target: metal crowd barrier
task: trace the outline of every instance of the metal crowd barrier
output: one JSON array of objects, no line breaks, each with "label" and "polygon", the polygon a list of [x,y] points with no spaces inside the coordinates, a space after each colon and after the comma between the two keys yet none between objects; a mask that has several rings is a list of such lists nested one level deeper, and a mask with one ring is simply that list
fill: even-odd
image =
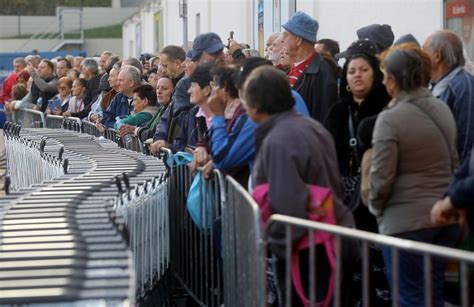
[{"label": "metal crowd barrier", "polygon": [[[48,153],[63,161],[69,160],[68,172],[54,178],[46,178],[41,182],[11,193],[0,200],[0,305],[46,304],[50,306],[70,304],[97,306],[135,306],[136,293],[143,295],[144,286],[150,286],[157,282],[168,266],[168,236],[166,215],[167,205],[166,197],[167,183],[162,177],[166,169],[157,158],[119,149],[115,143],[72,131],[44,129],[23,129],[11,124],[6,126],[6,134],[24,140],[27,145],[13,140],[7,150],[18,155],[20,146],[28,147],[28,143],[34,144],[47,137],[43,151],[32,151],[39,156]],[[31,176],[33,164],[26,164],[16,157],[24,177]],[[133,261],[140,265],[135,274],[134,265],[127,241],[136,253]],[[117,185],[123,180],[126,184],[129,198],[125,200],[122,185]],[[46,168],[52,168],[50,164],[40,164]],[[32,157],[23,155],[24,160]],[[61,154],[60,147],[65,147]]]},{"label": "metal crowd barrier", "polygon": [[[278,224],[285,226],[285,252],[286,256],[285,267],[285,284],[281,290],[286,298],[285,306],[291,306],[292,293],[291,268],[291,254],[292,250],[291,233],[296,229],[304,229],[308,234],[310,238],[317,232],[331,233],[335,238],[336,263],[333,301],[333,306],[342,306],[342,298],[345,294],[341,286],[343,268],[341,251],[343,250],[341,242],[345,239],[350,239],[351,242],[360,242],[362,255],[362,299],[363,306],[371,306],[370,297],[370,265],[369,246],[373,244],[390,247],[393,267],[392,274],[392,306],[399,306],[399,274],[400,270],[399,263],[399,255],[400,251],[415,253],[423,256],[424,264],[423,268],[425,284],[425,306],[433,306],[432,296],[433,292],[431,278],[432,259],[436,257],[457,261],[460,265],[460,277],[461,285],[460,290],[461,306],[465,307],[469,306],[469,296],[473,290],[469,288],[469,265],[474,264],[474,253],[456,249],[402,239],[329,224],[322,223],[275,214],[271,216],[267,229]],[[309,249],[309,260],[305,269],[309,272],[307,284],[309,285],[309,297],[312,305],[316,304],[316,297],[315,290],[317,286],[314,276],[318,269],[315,246],[311,245]]]},{"label": "metal crowd barrier", "polygon": [[226,188],[225,199],[223,203],[222,214],[223,241],[224,253],[223,269],[224,277],[224,296],[225,306],[255,306],[253,307],[265,306],[266,299],[264,294],[266,293],[265,284],[265,259],[264,244],[261,226],[260,215],[258,206],[248,192],[237,182],[232,177],[226,176]]},{"label": "metal crowd barrier", "polygon": [[169,235],[168,202],[168,184],[167,180],[164,176],[159,179],[151,181],[146,181],[141,185],[127,191],[117,198],[115,205],[116,211],[124,217],[125,224],[130,232],[130,247],[134,255],[137,283],[137,294],[142,297],[152,290],[157,283],[162,278],[169,266]]},{"label": "metal crowd barrier", "polygon": [[124,148],[127,149],[138,152],[144,152],[144,147],[142,143],[139,138],[133,135],[125,135],[127,136],[121,138],[121,142],[122,142]]},{"label": "metal crowd barrier", "polygon": [[98,137],[102,135],[103,134],[99,132],[95,124],[91,122],[87,121],[82,121],[82,128],[84,133],[94,136]]},{"label": "metal crowd barrier", "polygon": [[212,179],[206,180],[200,185],[201,195],[208,195],[200,198],[199,211],[202,217],[206,214],[202,204],[209,201],[212,205],[211,214],[213,218],[210,227],[203,229],[197,226],[187,210],[186,201],[192,178],[187,164],[170,168],[170,188],[169,192],[170,214],[170,232],[171,264],[173,273],[175,277],[194,300],[202,306],[220,306],[223,302],[222,261],[221,250],[218,243],[221,239],[220,222],[221,215],[222,177],[219,171],[215,171]]},{"label": "metal crowd barrier", "polygon": [[68,130],[80,131],[80,127],[82,126],[82,122],[80,118],[74,117],[65,117],[61,115],[54,115],[50,114],[46,116],[45,121],[45,126],[46,128],[57,129],[64,128]]},{"label": "metal crowd barrier", "polygon": [[[64,150],[63,146],[58,149],[57,142],[53,148],[47,147],[48,140],[45,138],[35,140],[25,138],[20,135],[21,126],[12,123],[8,123],[5,127],[5,143],[7,158],[7,174],[11,181],[10,190],[16,191],[22,188],[29,188],[34,184],[38,184],[51,179],[57,178],[64,174],[67,169],[67,160],[63,161],[62,157]],[[58,156],[53,155],[51,151],[57,151]],[[26,169],[27,175],[24,174]]]},{"label": "metal crowd barrier", "polygon": [[44,115],[41,111],[37,111],[32,109],[17,109],[12,115],[12,117],[15,123],[20,125],[24,128],[41,128],[46,126],[45,116]]}]

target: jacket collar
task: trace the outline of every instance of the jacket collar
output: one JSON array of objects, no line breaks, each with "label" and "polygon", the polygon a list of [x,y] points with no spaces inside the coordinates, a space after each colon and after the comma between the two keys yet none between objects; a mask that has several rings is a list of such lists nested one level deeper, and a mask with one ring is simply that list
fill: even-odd
[{"label": "jacket collar", "polygon": [[141,111],[141,112],[145,112],[151,114],[152,117],[156,115],[159,109],[157,108],[159,107],[153,106],[147,106],[146,108]]},{"label": "jacket collar", "polygon": [[453,78],[464,68],[461,66],[459,66],[447,74],[440,80],[435,84],[433,85],[432,90],[433,96],[437,97],[437,98],[441,96],[444,92]]},{"label": "jacket collar", "polygon": [[395,103],[397,103],[401,101],[407,102],[411,102],[424,97],[431,97],[433,96],[429,89],[425,87],[419,87],[419,88],[409,91],[401,91],[397,97],[395,99]]},{"label": "jacket collar", "polygon": [[316,74],[319,72],[321,61],[322,63],[322,56],[317,53],[312,60],[310,64],[307,69],[302,73],[306,74]]},{"label": "jacket collar", "polygon": [[273,115],[268,121],[264,123],[257,127],[255,131],[256,151],[257,153],[259,150],[261,145],[266,137],[278,122],[285,118],[289,117],[293,115],[296,115],[296,113],[292,108],[291,110]]}]

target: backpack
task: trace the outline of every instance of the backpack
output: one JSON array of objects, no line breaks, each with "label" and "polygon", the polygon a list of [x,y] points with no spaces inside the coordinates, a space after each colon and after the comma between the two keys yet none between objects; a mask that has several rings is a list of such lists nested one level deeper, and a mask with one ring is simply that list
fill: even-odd
[{"label": "backpack", "polygon": [[[314,241],[310,242],[307,234],[302,237],[293,248],[291,259],[291,272],[293,284],[298,295],[305,306],[309,306],[310,302],[305,295],[301,280],[299,260],[299,252],[305,249],[308,249],[311,244],[323,244],[325,249],[328,260],[331,267],[331,271],[327,294],[324,300],[316,303],[316,306],[330,306],[332,297],[334,290],[335,268],[335,242],[334,237],[331,233],[316,231],[314,234]],[[310,220],[335,225],[336,223],[333,204],[333,194],[331,189],[314,185],[308,185],[311,197],[310,203],[308,204],[307,217]],[[268,198],[269,184],[256,185],[252,195],[259,205],[261,213],[262,221],[265,226],[271,215],[271,210]]]}]

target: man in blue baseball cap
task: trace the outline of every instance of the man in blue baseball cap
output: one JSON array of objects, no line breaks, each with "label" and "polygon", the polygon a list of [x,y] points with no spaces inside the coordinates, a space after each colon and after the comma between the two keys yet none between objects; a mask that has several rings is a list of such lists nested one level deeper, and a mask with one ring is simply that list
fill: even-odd
[{"label": "man in blue baseball cap", "polygon": [[225,46],[220,38],[217,34],[212,32],[208,32],[199,35],[194,39],[192,51],[192,60],[198,64],[198,65],[205,62],[213,62],[217,60],[224,60],[224,55],[223,50]]},{"label": "man in blue baseball cap", "polygon": [[319,28],[318,22],[304,12],[298,11],[282,26],[284,28],[283,37],[283,49],[293,64],[288,74],[290,84],[303,98],[307,105],[311,117],[321,122],[324,121],[330,108],[337,100],[337,89],[336,76],[334,71],[328,63],[324,61],[321,55],[317,54],[314,50],[314,45],[317,41],[317,32]]}]

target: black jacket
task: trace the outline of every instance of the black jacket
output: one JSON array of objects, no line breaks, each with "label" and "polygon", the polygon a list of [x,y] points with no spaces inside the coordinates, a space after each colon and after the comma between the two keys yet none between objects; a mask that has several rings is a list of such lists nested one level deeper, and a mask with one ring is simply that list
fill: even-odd
[{"label": "black jacket", "polygon": [[[350,137],[349,124],[348,120],[349,116],[349,108],[352,112],[355,138],[357,135],[359,123],[364,119],[379,114],[386,106],[391,98],[387,93],[383,85],[379,84],[369,94],[363,102],[359,105],[353,100],[352,95],[345,95],[345,93],[341,93],[341,100],[330,109],[325,125],[332,135],[335,141],[337,154],[338,158],[339,168],[343,176],[355,175],[363,153],[362,149],[359,146],[358,155],[359,161],[353,161],[351,165],[352,150],[349,144]],[[341,92],[346,90],[341,88]]]},{"label": "black jacket", "polygon": [[317,54],[294,86],[293,89],[297,91],[303,98],[307,106],[311,117],[321,122],[323,122],[327,116],[330,108],[337,100],[337,83],[335,73],[331,66],[318,54]]},{"label": "black jacket", "polygon": [[84,100],[84,107],[82,111],[76,113],[72,113],[71,116],[81,118],[81,119],[86,117],[90,113],[92,104],[96,101],[101,92],[99,87],[101,78],[102,78],[103,74],[100,74],[93,77],[87,81],[87,83]]},{"label": "black jacket", "polygon": [[[31,88],[31,103],[35,105],[40,101],[38,101],[41,97],[41,109],[40,107],[41,112],[45,112],[48,105],[48,101],[51,99],[58,93],[56,89],[56,91],[47,92],[49,91],[42,91],[33,81]],[[58,78],[54,76],[51,76],[43,80],[47,83],[51,82],[53,80]]]}]

